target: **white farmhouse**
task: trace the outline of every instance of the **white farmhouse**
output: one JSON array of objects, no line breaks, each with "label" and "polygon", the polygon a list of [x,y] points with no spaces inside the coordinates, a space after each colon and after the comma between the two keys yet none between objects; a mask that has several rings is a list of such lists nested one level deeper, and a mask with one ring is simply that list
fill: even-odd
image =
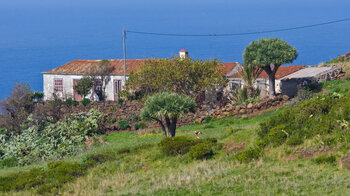
[{"label": "white farmhouse", "polygon": [[[43,72],[43,78],[44,100],[52,99],[54,94],[55,94],[62,98],[66,98],[71,97],[78,101],[83,98],[75,92],[73,88],[77,81],[83,77],[91,67],[98,65],[101,60],[75,60],[65,64],[54,69],[49,71]],[[114,101],[118,99],[118,95],[122,89],[122,87],[125,83],[124,76],[124,61],[112,59],[113,60],[109,60],[114,69],[111,74],[109,81],[106,86],[105,97],[106,95],[106,100]],[[144,62],[144,59],[127,59],[126,62],[126,79],[131,72],[136,71],[140,64]],[[96,98],[96,96],[93,90],[88,97]]]},{"label": "white farmhouse", "polygon": [[[75,60],[65,64],[54,69],[49,71],[43,72],[43,78],[44,100],[48,100],[53,99],[53,96],[56,95],[64,99],[71,97],[75,100],[79,101],[83,98],[75,92],[73,88],[77,81],[83,77],[91,67],[98,65],[102,60]],[[106,100],[111,101],[117,101],[118,95],[123,88],[125,83],[124,76],[124,60],[114,59],[109,60],[114,69],[111,74],[110,79],[106,86],[105,92]],[[146,59],[126,59],[126,79],[128,79],[129,73],[137,71],[140,66]],[[232,73],[232,71],[238,63],[236,62],[232,62],[228,63],[223,63],[221,67],[225,75]],[[179,56],[182,58],[186,58],[188,56],[188,52],[184,49],[179,52]],[[97,96],[95,94],[93,89],[92,91],[87,97],[97,100]],[[203,96],[202,99],[206,99]]]}]

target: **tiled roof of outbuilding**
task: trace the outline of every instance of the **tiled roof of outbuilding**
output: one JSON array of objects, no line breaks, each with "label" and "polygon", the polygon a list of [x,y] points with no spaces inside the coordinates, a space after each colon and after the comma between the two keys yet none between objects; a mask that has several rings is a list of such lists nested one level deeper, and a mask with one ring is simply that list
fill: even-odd
[{"label": "tiled roof of outbuilding", "polygon": [[[280,79],[286,76],[296,72],[308,66],[300,65],[289,65],[287,66],[280,66],[277,71],[275,75],[275,79]],[[262,71],[258,78],[264,78],[268,79],[268,74],[264,71]],[[240,78],[240,77],[237,72],[230,77],[236,78]],[[273,69],[273,66],[270,68]]]}]

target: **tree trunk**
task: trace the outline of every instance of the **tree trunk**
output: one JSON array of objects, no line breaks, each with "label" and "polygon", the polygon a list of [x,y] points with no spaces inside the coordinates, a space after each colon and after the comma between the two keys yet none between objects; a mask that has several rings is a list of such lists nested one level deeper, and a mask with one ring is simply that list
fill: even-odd
[{"label": "tree trunk", "polygon": [[267,66],[261,67],[267,74],[269,78],[269,96],[271,97],[275,96],[275,75],[277,71],[280,66],[281,65],[274,65],[274,67],[272,71],[270,65],[265,65]]},{"label": "tree trunk", "polygon": [[168,128],[169,132],[168,130],[170,137],[175,137],[176,131],[177,118],[175,117],[173,117],[171,121],[170,126]]},{"label": "tree trunk", "polygon": [[270,75],[269,73],[269,95],[270,97],[275,96],[275,73],[271,73]]},{"label": "tree trunk", "polygon": [[159,119],[153,118],[155,120],[160,124],[165,138],[166,136],[167,138],[167,132],[165,127],[161,119],[160,121]]}]

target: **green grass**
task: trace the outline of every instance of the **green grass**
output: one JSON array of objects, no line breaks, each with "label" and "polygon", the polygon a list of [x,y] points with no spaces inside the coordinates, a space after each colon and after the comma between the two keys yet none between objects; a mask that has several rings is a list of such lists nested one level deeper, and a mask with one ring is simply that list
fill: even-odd
[{"label": "green grass", "polygon": [[[111,133],[102,138],[109,144],[96,146],[81,155],[69,158],[63,161],[74,161],[81,162],[87,155],[111,151],[116,152],[116,159],[99,164],[89,170],[86,175],[78,178],[73,182],[65,184],[58,192],[62,195],[350,195],[350,171],[343,168],[339,158],[350,154],[348,150],[344,151],[338,150],[329,155],[318,155],[312,158],[303,158],[295,153],[318,145],[317,138],[307,140],[302,145],[294,146],[282,145],[276,148],[268,147],[264,150],[262,158],[248,163],[240,163],[235,157],[237,152],[225,152],[221,150],[214,150],[214,156],[207,160],[195,160],[190,158],[188,154],[181,156],[165,156],[159,149],[157,145],[162,139],[162,134],[152,134],[138,135],[134,132]],[[220,119],[212,119],[209,123],[199,124],[194,124],[178,128],[176,135],[194,137],[194,131],[201,131],[200,137],[204,139],[213,137],[217,138],[219,143],[233,142],[238,143],[243,142],[247,148],[256,142],[258,125],[273,115],[277,115],[283,108],[276,110],[269,110],[253,117],[245,117],[239,116]],[[323,84],[326,88],[325,92],[335,92],[338,88],[350,90],[350,82],[331,81]],[[45,167],[46,163],[39,163],[31,166],[0,169],[0,176],[5,176],[18,171],[27,171],[34,167]],[[25,191],[0,193],[0,195],[35,195],[35,189]],[[131,150],[117,154],[122,150],[127,148]]]}]

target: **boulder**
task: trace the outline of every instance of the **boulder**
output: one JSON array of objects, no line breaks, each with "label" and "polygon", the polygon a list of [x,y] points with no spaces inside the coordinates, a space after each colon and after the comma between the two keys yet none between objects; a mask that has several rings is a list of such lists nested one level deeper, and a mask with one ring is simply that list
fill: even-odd
[{"label": "boulder", "polygon": [[241,109],[240,111],[239,109],[239,114],[245,114],[246,113],[246,109]]},{"label": "boulder", "polygon": [[235,111],[240,111],[241,107],[241,105],[237,105],[236,107],[235,105]]},{"label": "boulder", "polygon": [[251,103],[250,102],[247,106],[248,110],[249,109],[253,108],[253,104]]},{"label": "boulder", "polygon": [[283,101],[285,101],[289,100],[289,96],[285,95],[282,96]]}]

